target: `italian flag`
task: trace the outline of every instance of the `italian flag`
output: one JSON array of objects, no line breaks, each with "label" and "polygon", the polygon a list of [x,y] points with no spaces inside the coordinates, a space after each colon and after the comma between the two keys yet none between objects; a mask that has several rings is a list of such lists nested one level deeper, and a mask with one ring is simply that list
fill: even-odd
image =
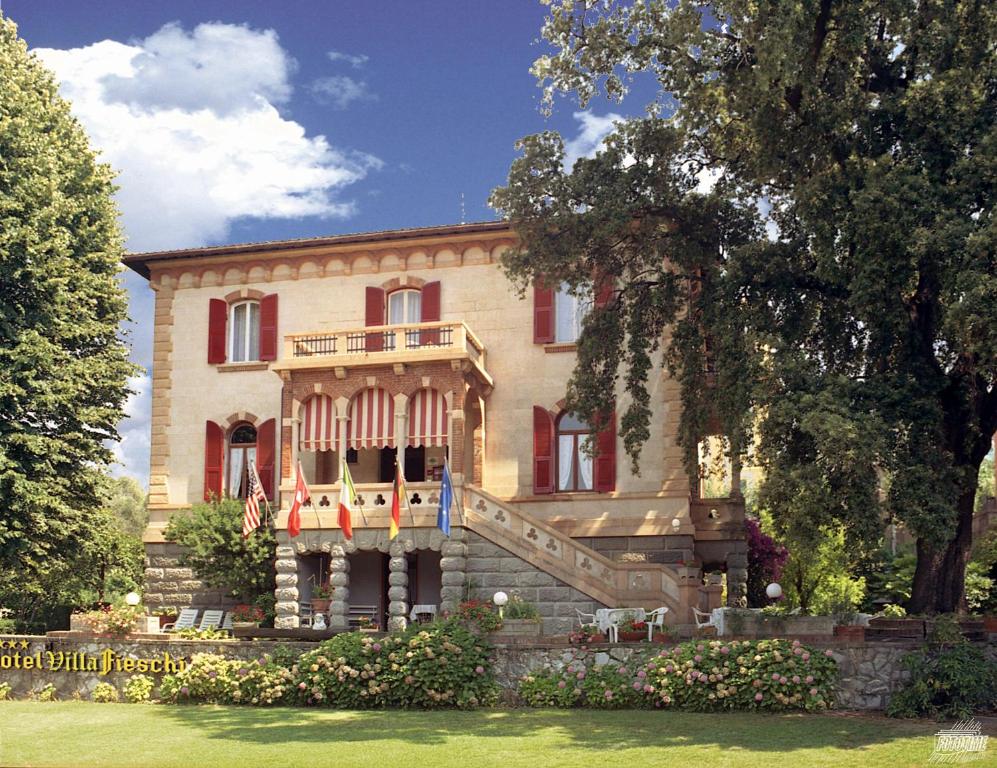
[{"label": "italian flag", "polygon": [[407,492],[401,466],[396,460],[396,472],[394,480],[391,511],[391,515],[389,535],[389,540],[393,540],[398,536],[400,528],[400,509],[403,498],[405,501],[405,505],[408,506]]},{"label": "italian flag", "polygon": [[348,540],[352,540],[352,525],[351,510],[357,496],[346,460],[344,455],[341,465],[341,487],[339,500],[338,519],[339,525],[343,532],[344,538]]}]

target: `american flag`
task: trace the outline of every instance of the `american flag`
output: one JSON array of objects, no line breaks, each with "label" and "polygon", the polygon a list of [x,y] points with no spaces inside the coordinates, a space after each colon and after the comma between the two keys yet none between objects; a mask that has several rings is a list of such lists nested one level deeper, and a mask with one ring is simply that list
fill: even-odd
[{"label": "american flag", "polygon": [[245,539],[260,525],[260,503],[267,505],[267,500],[262,488],[256,469],[255,463],[250,463],[249,484],[244,513],[242,534]]}]

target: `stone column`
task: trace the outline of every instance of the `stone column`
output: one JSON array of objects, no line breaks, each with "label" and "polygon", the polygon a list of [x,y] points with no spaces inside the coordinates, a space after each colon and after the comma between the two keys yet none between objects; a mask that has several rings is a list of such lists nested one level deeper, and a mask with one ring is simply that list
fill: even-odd
[{"label": "stone column", "polygon": [[747,588],[748,570],[747,553],[734,552],[727,555],[726,561],[727,565],[727,606],[747,608]]},{"label": "stone column", "polygon": [[330,550],[330,584],[334,589],[327,623],[331,629],[348,629],[349,589],[349,576],[350,564],[344,546],[340,544],[333,544]]},{"label": "stone column", "polygon": [[276,607],[275,626],[280,629],[295,628],[299,626],[299,597],[297,568],[298,564],[294,548],[288,544],[278,544],[276,551],[276,587],[275,591]]},{"label": "stone column", "polygon": [[407,624],[407,615],[409,611],[407,561],[404,543],[397,538],[390,543],[389,552],[390,556],[389,565],[389,585],[388,594],[389,602],[388,611],[389,615],[388,624],[388,630],[404,629]]},{"label": "stone column", "polygon": [[464,591],[467,580],[467,547],[464,541],[465,536],[463,529],[454,527],[451,538],[441,544],[441,566],[442,576],[441,599],[441,612],[445,614],[450,613],[455,613],[464,596]]}]

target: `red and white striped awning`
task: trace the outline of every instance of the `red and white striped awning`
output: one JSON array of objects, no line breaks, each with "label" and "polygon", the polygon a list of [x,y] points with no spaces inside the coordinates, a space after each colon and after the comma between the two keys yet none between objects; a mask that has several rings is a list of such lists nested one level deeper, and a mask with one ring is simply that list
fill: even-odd
[{"label": "red and white striped awning", "polygon": [[415,393],[410,400],[408,414],[409,427],[408,446],[441,447],[447,445],[448,425],[448,410],[445,398],[440,392],[434,389],[422,389]]},{"label": "red and white striped awning", "polygon": [[349,420],[346,439],[346,447],[357,449],[390,447],[394,445],[394,398],[384,390],[379,388],[372,388],[361,391],[350,403]]},{"label": "red and white striped awning", "polygon": [[299,435],[299,449],[306,451],[316,451],[337,450],[337,421],[336,407],[332,398],[326,395],[317,394],[307,399],[302,405],[303,417]]}]

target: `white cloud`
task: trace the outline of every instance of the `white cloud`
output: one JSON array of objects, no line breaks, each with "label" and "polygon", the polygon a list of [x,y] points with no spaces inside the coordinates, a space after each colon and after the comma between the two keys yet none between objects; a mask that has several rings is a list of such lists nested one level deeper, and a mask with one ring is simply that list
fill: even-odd
[{"label": "white cloud", "polygon": [[375,100],[377,96],[369,92],[366,82],[355,79],[345,75],[333,75],[316,79],[309,87],[316,100],[321,103],[331,104],[340,109],[346,109],[353,101]]},{"label": "white cloud", "polygon": [[[226,239],[233,223],[240,218],[348,217],[356,204],[340,196],[345,189],[382,165],[378,158],[362,152],[332,146],[324,135],[309,136],[302,125],[281,115],[277,108],[291,97],[294,61],[281,47],[275,33],[232,24],[208,23],[189,31],[170,23],[149,37],[126,44],[108,39],[76,50],[36,49],[35,53],[56,73],[62,94],[71,100],[73,112],[87,130],[92,144],[119,173],[117,198],[130,251],[202,246]],[[148,386],[143,396],[128,401],[133,412],[120,427],[124,440],[115,450],[129,474],[145,479],[148,469]],[[135,321],[133,359],[145,367],[151,362],[152,293],[135,275],[124,276],[131,298],[130,312]]]},{"label": "white cloud", "polygon": [[332,62],[343,61],[349,64],[355,68],[361,68],[369,61],[369,56],[362,54],[350,54],[333,50],[329,50],[327,56]]},{"label": "white cloud", "polygon": [[614,123],[626,119],[621,115],[612,112],[602,116],[595,115],[590,111],[579,111],[572,115],[580,124],[578,135],[565,143],[564,170],[570,172],[577,160],[582,157],[592,157],[602,147],[603,139],[615,130]]},{"label": "white cloud", "polygon": [[145,372],[129,378],[128,385],[133,392],[128,398],[125,404],[126,417],[119,426],[121,441],[111,447],[116,464],[112,468],[112,475],[117,476],[125,475],[138,478],[145,486],[149,468],[151,391],[151,377]]}]

